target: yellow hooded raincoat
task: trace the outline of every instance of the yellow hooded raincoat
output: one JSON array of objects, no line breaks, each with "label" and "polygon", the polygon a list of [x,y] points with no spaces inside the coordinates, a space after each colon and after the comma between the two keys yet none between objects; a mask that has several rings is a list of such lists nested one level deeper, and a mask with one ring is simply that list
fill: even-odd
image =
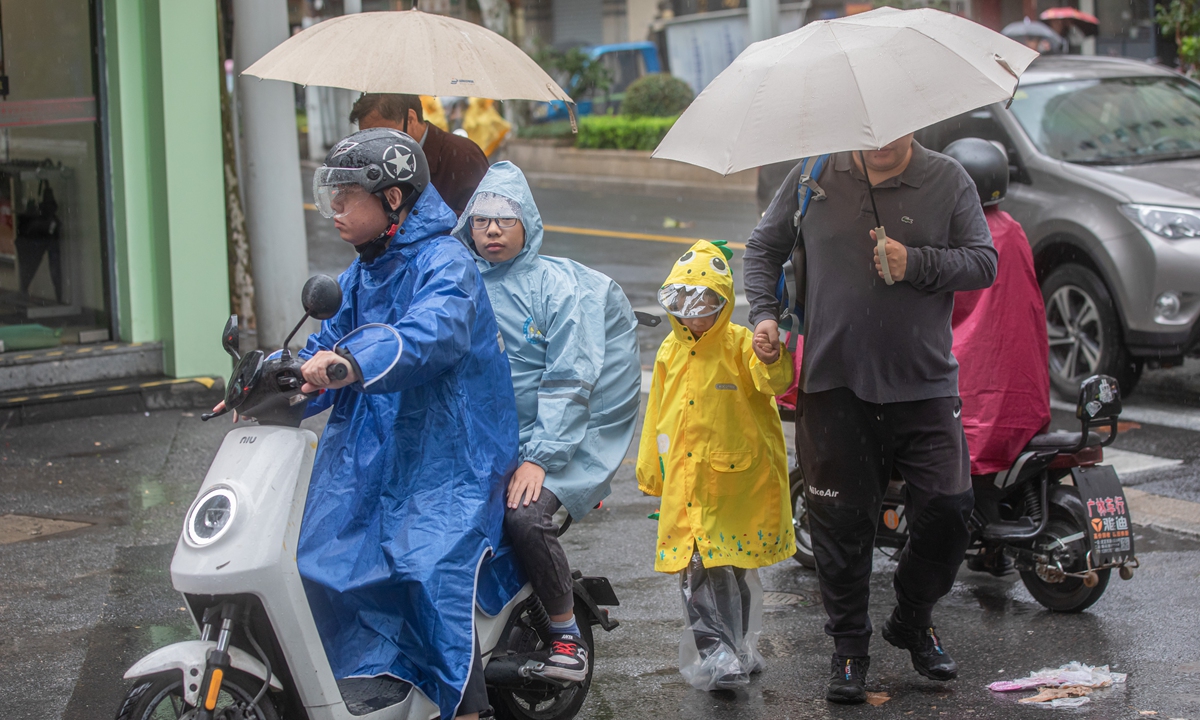
[{"label": "yellow hooded raincoat", "polygon": [[784,437],[774,397],[788,389],[793,373],[792,359],[785,348],[777,362],[765,366],[752,350],[752,330],[730,323],[734,299],[732,272],[719,248],[703,239],[679,260],[664,284],[680,283],[710,287],[727,300],[714,326],[697,340],[674,316],[669,318],[673,333],[664,340],[657,354],[636,469],[640,490],[662,498],[654,569],[670,573],[684,570],[696,546],[706,567],[729,566],[752,568],[767,566],[791,557],[795,552]]}]

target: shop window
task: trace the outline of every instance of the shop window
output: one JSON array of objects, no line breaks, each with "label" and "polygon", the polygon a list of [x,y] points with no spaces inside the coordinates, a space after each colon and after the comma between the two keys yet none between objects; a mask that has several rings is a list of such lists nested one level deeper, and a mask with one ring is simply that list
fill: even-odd
[{"label": "shop window", "polygon": [[105,249],[105,208],[101,194],[100,151],[92,4],[87,0],[60,0],[50,3],[0,1],[0,72],[6,80],[0,88],[0,337],[7,351],[30,349],[51,344],[109,340],[110,317],[107,256]]}]

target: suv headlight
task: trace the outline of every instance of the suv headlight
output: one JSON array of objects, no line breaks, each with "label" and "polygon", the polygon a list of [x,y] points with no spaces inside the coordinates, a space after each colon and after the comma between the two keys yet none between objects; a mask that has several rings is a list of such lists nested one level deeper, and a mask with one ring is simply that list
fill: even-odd
[{"label": "suv headlight", "polygon": [[1139,204],[1120,205],[1121,213],[1142,227],[1160,236],[1170,239],[1188,239],[1200,237],[1200,210]]},{"label": "suv headlight", "polygon": [[235,518],[238,506],[237,497],[232,488],[225,486],[216,486],[207,491],[194,503],[185,520],[185,535],[188,541],[195,546],[202,547],[212,544],[225,534],[231,526]]}]

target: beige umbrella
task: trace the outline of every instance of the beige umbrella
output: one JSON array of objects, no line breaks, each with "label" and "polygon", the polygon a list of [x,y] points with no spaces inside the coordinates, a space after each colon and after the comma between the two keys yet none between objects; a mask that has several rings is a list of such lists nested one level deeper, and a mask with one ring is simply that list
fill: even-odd
[{"label": "beige umbrella", "polygon": [[[1013,96],[1020,75],[1038,53],[977,23],[930,8],[903,11],[885,7],[855,16],[811,23],[793,32],[751,45],[701,92],[659,144],[652,156],[695,164],[723,174],[780,161],[840,151],[877,149],[906,134],[951,117]],[[885,232],[877,227],[879,253],[882,261]],[[892,281],[884,261],[886,283]]]},{"label": "beige umbrella", "polygon": [[338,87],[365,92],[443,96],[448,95],[567,103],[574,124],[573,99],[535,62],[518,47],[500,35],[481,26],[453,18],[413,10],[405,11],[360,13],[335,17],[310,27],[284,41],[245,70],[246,75],[307,85]]}]

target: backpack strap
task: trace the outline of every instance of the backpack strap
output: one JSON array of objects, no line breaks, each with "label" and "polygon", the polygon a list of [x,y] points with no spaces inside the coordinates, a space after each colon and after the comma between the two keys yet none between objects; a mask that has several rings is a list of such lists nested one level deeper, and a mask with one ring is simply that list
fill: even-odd
[{"label": "backpack strap", "polygon": [[805,158],[801,161],[801,175],[798,181],[797,190],[798,209],[793,218],[793,223],[798,229],[800,223],[807,211],[810,203],[814,198],[819,201],[825,200],[827,195],[817,182],[831,155],[826,154],[818,156]]},{"label": "backpack strap", "polygon": [[[800,237],[800,224],[812,200],[823,201],[828,197],[817,181],[828,162],[831,156],[826,154],[804,158],[800,163],[801,172],[797,186],[797,196],[798,208],[793,217],[793,223],[796,229],[796,238],[791,255],[794,259]],[[801,326],[803,322],[803,297],[798,297],[789,302],[785,273],[781,272],[776,287],[776,297],[779,301],[781,310],[795,316]],[[803,269],[795,266],[793,270],[797,280]]]}]

